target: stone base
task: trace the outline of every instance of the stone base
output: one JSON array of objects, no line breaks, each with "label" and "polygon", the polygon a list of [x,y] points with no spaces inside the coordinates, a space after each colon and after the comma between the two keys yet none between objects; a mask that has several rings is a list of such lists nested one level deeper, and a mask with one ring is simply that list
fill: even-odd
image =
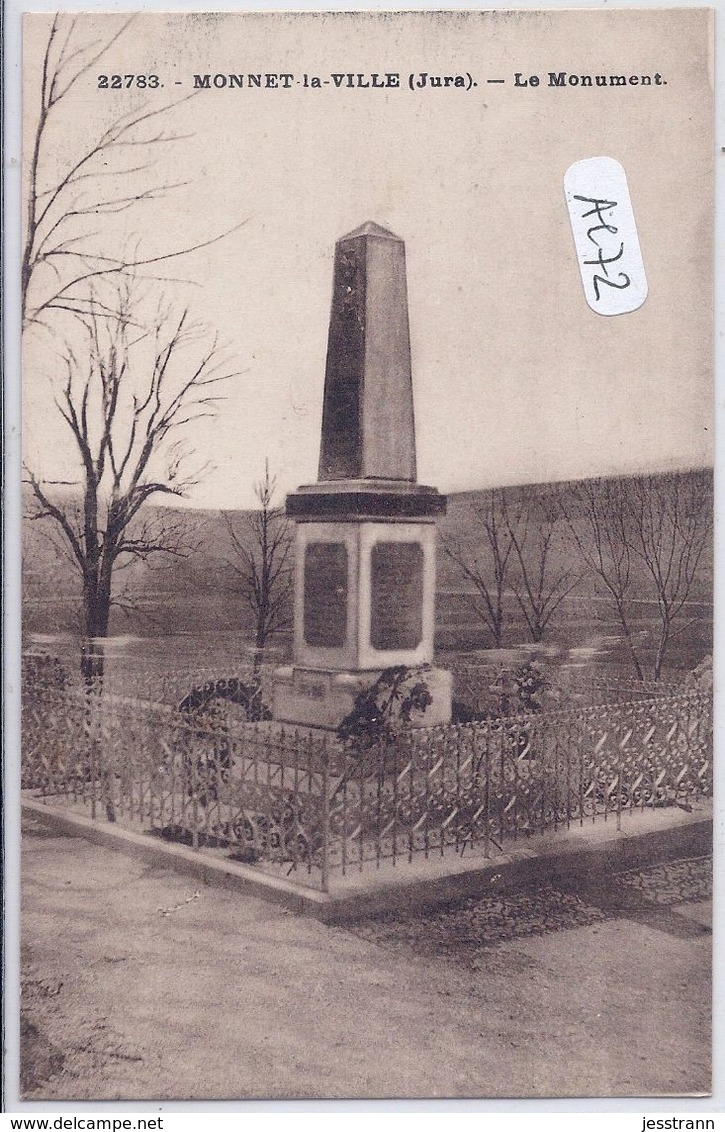
[{"label": "stone base", "polygon": [[[282,722],[335,730],[351,710],[360,691],[370,686],[380,675],[383,670],[348,672],[287,666],[279,668],[274,672],[273,689],[273,718]],[[426,681],[433,701],[424,713],[414,713],[412,725],[426,727],[450,721],[452,701],[452,674],[447,670],[432,668],[426,674]]]}]

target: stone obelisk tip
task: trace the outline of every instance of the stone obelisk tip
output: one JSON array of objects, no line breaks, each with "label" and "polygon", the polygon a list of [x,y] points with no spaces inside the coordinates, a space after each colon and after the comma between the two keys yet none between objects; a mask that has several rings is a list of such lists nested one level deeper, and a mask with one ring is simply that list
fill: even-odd
[{"label": "stone obelisk tip", "polygon": [[376,236],[381,238],[394,240],[403,243],[402,239],[391,231],[372,221],[367,221],[341,238],[338,243],[363,236]]},{"label": "stone obelisk tip", "polygon": [[366,222],[336,242],[333,289],[326,368],[321,449],[318,476],[320,481],[372,479],[416,482],[415,440],[406,278],[405,247],[401,239],[375,222]]}]

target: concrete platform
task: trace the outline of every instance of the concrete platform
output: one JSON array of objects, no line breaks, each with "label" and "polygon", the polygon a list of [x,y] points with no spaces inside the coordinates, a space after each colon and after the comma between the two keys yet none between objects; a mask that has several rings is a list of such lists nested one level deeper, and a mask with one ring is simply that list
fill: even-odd
[{"label": "concrete platform", "polygon": [[676,806],[622,815],[621,830],[617,830],[615,817],[506,844],[506,852],[490,858],[475,854],[459,856],[451,849],[444,856],[419,854],[410,861],[366,863],[364,870],[350,869],[344,876],[333,870],[328,894],[299,882],[263,872],[260,868],[230,861],[213,850],[197,849],[158,840],[149,834],[94,820],[63,807],[24,796],[22,802],[23,812],[62,836],[81,837],[153,863],[190,874],[203,883],[237,889],[282,904],[299,914],[311,915],[328,922],[348,922],[378,913],[405,909],[441,906],[472,896],[483,896],[532,884],[590,877],[600,871],[607,873],[660,862],[677,857],[705,855],[712,850],[712,804],[707,801],[698,802],[689,813]]}]

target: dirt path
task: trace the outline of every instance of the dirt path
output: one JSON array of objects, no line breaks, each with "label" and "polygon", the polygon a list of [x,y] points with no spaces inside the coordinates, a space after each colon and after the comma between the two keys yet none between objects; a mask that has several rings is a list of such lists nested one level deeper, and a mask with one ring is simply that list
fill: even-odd
[{"label": "dirt path", "polygon": [[258,900],[210,887],[196,889],[189,879],[77,839],[51,837],[30,824],[24,844],[23,975],[25,1097],[57,1100],[290,1097],[378,1097],[638,1095],[708,1091],[709,1083],[710,936],[704,927],[708,909],[697,891],[686,892],[687,902],[660,910],[659,921],[628,918],[627,908],[599,909],[567,894],[558,923],[533,905],[541,933],[490,944],[477,938],[464,911],[435,928],[433,919],[360,924],[354,931],[322,925]]}]

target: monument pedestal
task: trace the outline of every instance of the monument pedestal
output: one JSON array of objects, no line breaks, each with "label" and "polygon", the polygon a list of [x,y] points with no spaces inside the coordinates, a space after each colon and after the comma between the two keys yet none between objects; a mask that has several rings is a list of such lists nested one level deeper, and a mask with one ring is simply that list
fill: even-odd
[{"label": "monument pedestal", "polygon": [[450,720],[451,694],[449,674],[432,668],[434,635],[436,515],[446,503],[434,489],[396,483],[347,481],[343,484],[320,483],[303,487],[288,497],[287,512],[296,519],[294,633],[294,665],[275,672],[273,715],[276,719],[335,728],[350,711],[360,691],[370,686],[386,668],[426,666],[425,680],[434,701],[416,723],[426,725]]},{"label": "monument pedestal", "polygon": [[[274,673],[273,702],[273,717],[282,722],[319,727],[334,730],[351,711],[359,694],[370,686],[381,674],[383,669],[360,672],[343,672],[294,666],[279,667]],[[437,668],[425,669],[425,680],[432,699],[424,714],[414,713],[411,722],[413,726],[430,726],[451,721],[452,676],[450,672]]]}]

